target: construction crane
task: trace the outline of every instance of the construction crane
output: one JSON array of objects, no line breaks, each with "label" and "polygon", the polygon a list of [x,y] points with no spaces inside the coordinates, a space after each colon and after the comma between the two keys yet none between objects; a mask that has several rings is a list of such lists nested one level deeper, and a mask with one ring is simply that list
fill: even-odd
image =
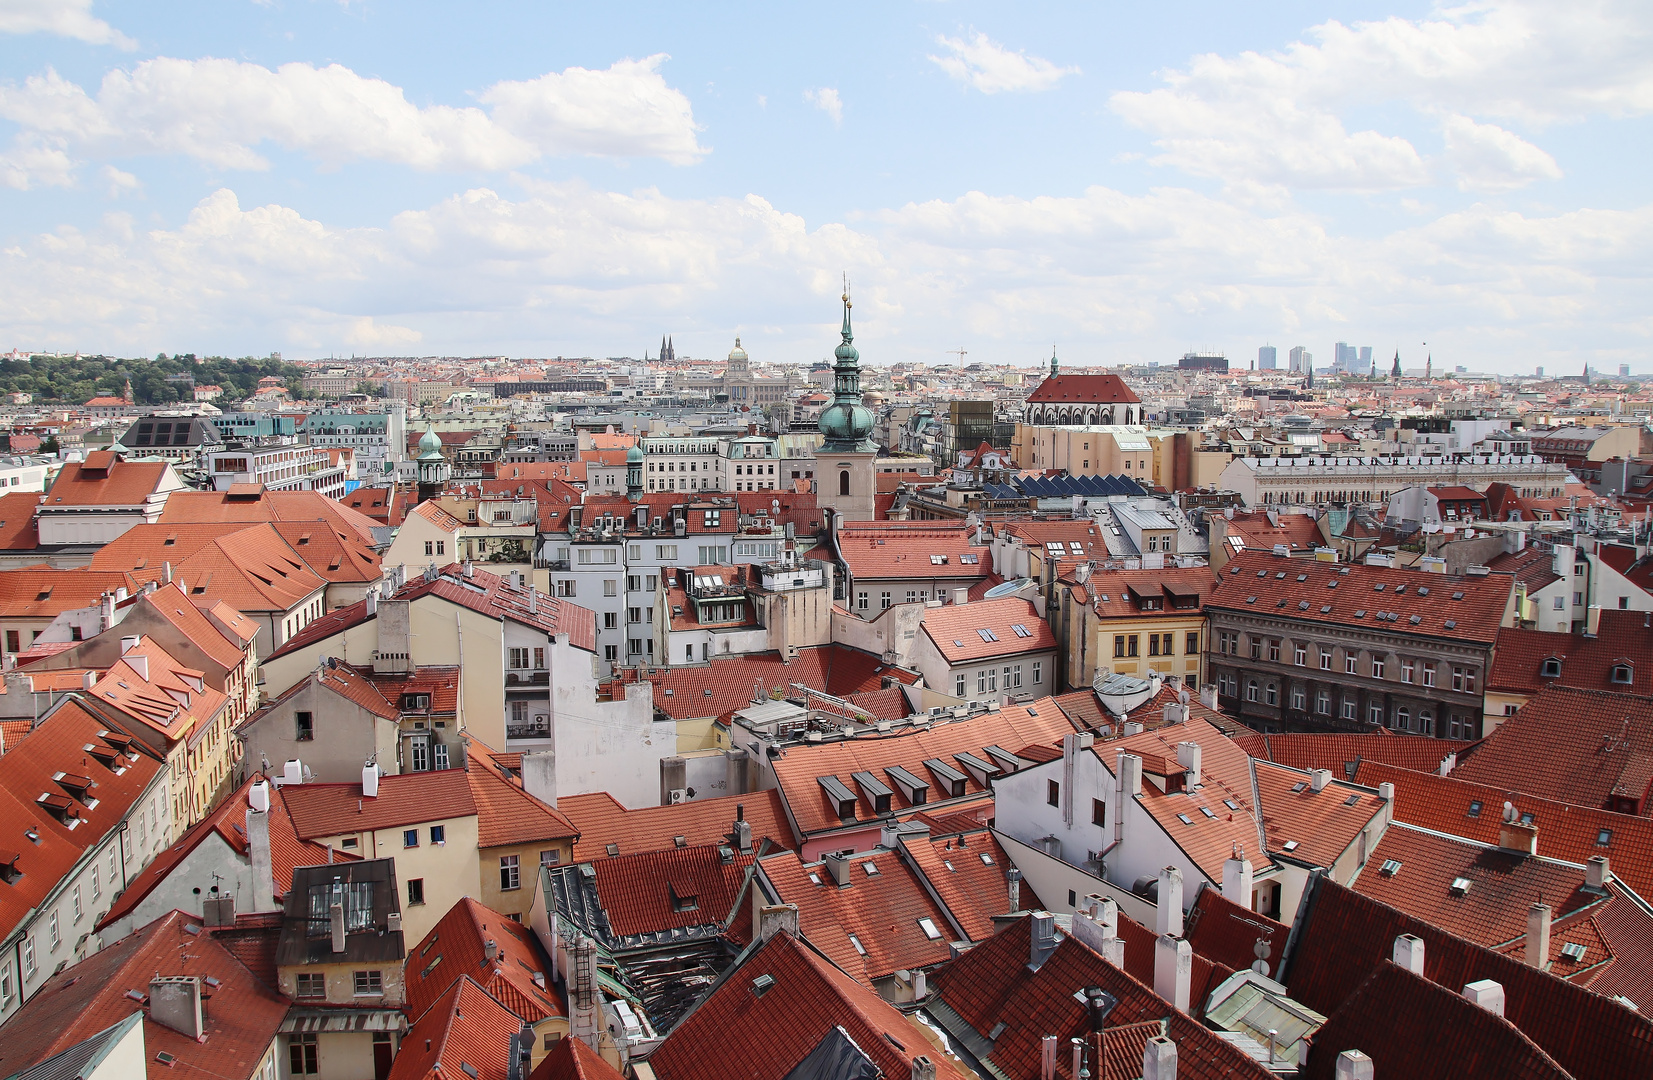
[{"label": "construction crane", "polygon": [[954,350],[946,350],[950,354],[956,354],[959,358],[959,362],[961,370],[964,368],[964,359],[967,354],[967,350],[962,347]]}]

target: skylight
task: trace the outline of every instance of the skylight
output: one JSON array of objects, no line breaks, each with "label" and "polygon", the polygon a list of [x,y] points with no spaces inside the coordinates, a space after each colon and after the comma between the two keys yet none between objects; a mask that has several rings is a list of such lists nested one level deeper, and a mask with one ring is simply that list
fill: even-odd
[{"label": "skylight", "polygon": [[928,940],[937,940],[941,937],[941,933],[932,920],[928,917],[924,917],[917,920],[919,926]]},{"label": "skylight", "polygon": [[1241,806],[1231,799],[1226,799],[1222,801],[1226,807],[1232,811],[1239,811]]},{"label": "skylight", "polygon": [[1478,818],[1482,809],[1483,804],[1478,799],[1470,802],[1469,807],[1466,815],[1471,818]]},{"label": "skylight", "polygon": [[977,631],[978,634],[984,642],[995,642],[999,640],[996,635],[992,630],[985,628],[978,628]]},{"label": "skylight", "polygon": [[1560,952],[1564,958],[1575,963],[1582,962],[1588,950],[1585,944],[1578,942],[1569,942],[1562,945]]},{"label": "skylight", "polygon": [[1018,637],[1027,638],[1033,636],[1031,631],[1029,631],[1025,625],[1018,623],[1012,625],[1012,629]]},{"label": "skylight", "polygon": [[994,865],[994,860],[991,854],[983,852],[978,855],[984,865],[990,866]]},{"label": "skylight", "polygon": [[1403,864],[1400,860],[1390,859],[1386,859],[1379,868],[1380,875],[1391,877],[1398,873]]},{"label": "skylight", "polygon": [[1472,886],[1472,882],[1468,879],[1463,877],[1455,877],[1452,882],[1449,890],[1453,895],[1461,897],[1467,893]]},{"label": "skylight", "polygon": [[859,939],[854,933],[848,935],[850,943],[860,956],[867,956],[867,951]]},{"label": "skylight", "polygon": [[1293,852],[1298,848],[1299,842],[1295,840],[1285,841],[1282,848],[1287,852]]},{"label": "skylight", "polygon": [[1187,814],[1178,813],[1176,816],[1181,823],[1185,825],[1192,825],[1192,820]]},{"label": "skylight", "polygon": [[866,876],[879,876],[880,871],[875,862],[871,860],[869,860],[861,864]]},{"label": "skylight", "polygon": [[1611,830],[1603,829],[1598,831],[1596,842],[1597,846],[1608,846],[1611,841],[1612,834]]}]

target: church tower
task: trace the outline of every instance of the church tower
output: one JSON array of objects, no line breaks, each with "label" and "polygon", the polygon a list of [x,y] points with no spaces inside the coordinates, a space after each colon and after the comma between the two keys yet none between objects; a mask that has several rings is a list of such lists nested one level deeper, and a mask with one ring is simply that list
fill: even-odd
[{"label": "church tower", "polygon": [[873,519],[876,488],[874,464],[878,449],[871,437],[875,417],[861,402],[859,354],[853,344],[850,301],[847,282],[842,300],[844,311],[840,345],[835,349],[834,380],[834,402],[821,413],[818,424],[825,438],[816,455],[816,484],[818,505],[832,508],[842,521],[864,521]]},{"label": "church tower", "polygon": [[1402,376],[1402,372],[1401,365],[1397,349],[1394,356],[1394,359],[1390,375],[1393,381],[1398,382]]},{"label": "church tower", "polygon": [[418,501],[422,502],[440,495],[445,486],[450,472],[449,464],[443,455],[440,437],[430,427],[418,443],[419,453],[416,459]]}]

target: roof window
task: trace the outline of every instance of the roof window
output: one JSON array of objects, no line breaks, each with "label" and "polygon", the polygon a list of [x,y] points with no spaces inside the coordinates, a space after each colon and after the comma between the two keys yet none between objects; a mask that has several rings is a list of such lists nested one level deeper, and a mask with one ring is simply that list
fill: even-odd
[{"label": "roof window", "polygon": [[1366,614],[1366,609],[1357,609],[1354,614],[1354,617],[1358,619],[1364,618]]},{"label": "roof window", "polygon": [[1560,952],[1561,956],[1570,961],[1576,963],[1582,962],[1588,950],[1585,944],[1578,942],[1569,942],[1562,945]]},{"label": "roof window", "polygon": [[611,842],[605,845],[606,854],[610,856],[617,856],[619,853],[619,844]]},{"label": "roof window", "polygon": [[824,883],[818,873],[810,871],[807,876],[811,883],[816,886],[820,886]]},{"label": "roof window", "polygon": [[1455,591],[1452,595],[1451,599],[1456,600],[1462,600],[1464,597],[1464,592],[1460,591]]},{"label": "roof window", "polygon": [[1429,592],[1429,588],[1426,586],[1420,586],[1417,590],[1417,594],[1420,596],[1428,596]]},{"label": "roof window", "polygon": [[1332,609],[1331,605],[1323,605],[1320,609],[1320,613],[1324,615],[1330,613]]},{"label": "roof window", "polygon": [[1456,622],[1453,620],[1446,620],[1443,625],[1446,630],[1453,630],[1456,626]]},{"label": "roof window", "polygon": [[1185,825],[1192,825],[1192,820],[1187,814],[1178,813],[1176,816],[1181,823]]},{"label": "roof window", "polygon": [[1360,801],[1360,794],[1352,794],[1345,799],[1345,805],[1350,806],[1356,806]]},{"label": "roof window", "polygon": [[985,628],[978,628],[977,631],[978,634],[984,642],[995,642],[999,640],[996,635],[992,630]]},{"label": "roof window", "polygon": [[868,860],[861,864],[863,871],[867,877],[880,876],[881,872],[874,860]]},{"label": "roof window", "polygon": [[1294,852],[1300,845],[1299,841],[1293,840],[1284,842],[1283,849],[1287,852]]},{"label": "roof window", "polygon": [[1210,819],[1216,819],[1216,814],[1209,808],[1201,805],[1200,811],[1204,816]]},{"label": "roof window", "polygon": [[1297,577],[1297,581],[1300,583],[1307,581],[1307,574],[1299,574]]},{"label": "roof window", "polygon": [[851,933],[847,936],[852,946],[860,956],[867,956],[867,951],[856,934]]},{"label": "roof window", "polygon": [[1395,876],[1401,868],[1403,864],[1400,860],[1392,859],[1386,859],[1379,868],[1379,872],[1382,876],[1391,877]]},{"label": "roof window", "polygon": [[1031,631],[1029,631],[1025,625],[1018,623],[1012,625],[1012,629],[1018,637],[1027,638],[1033,636]]},{"label": "roof window", "polygon": [[1382,582],[1374,583],[1374,592],[1382,592],[1386,589],[1386,584]]},{"label": "roof window", "polygon": [[1633,668],[1627,663],[1614,664],[1611,673],[1611,682],[1623,685],[1630,685],[1633,681]]},{"label": "roof window", "polygon": [[1308,782],[1304,781],[1299,782],[1294,784],[1291,789],[1293,793],[1300,793],[1308,788]]},{"label": "roof window", "polygon": [[1449,890],[1452,895],[1462,897],[1468,892],[1472,885],[1471,881],[1464,877],[1455,877],[1451,883]]},{"label": "roof window", "polygon": [[990,866],[995,865],[993,857],[990,853],[982,852],[984,853],[979,853],[979,857],[984,865]]},{"label": "roof window", "polygon": [[916,921],[928,940],[934,941],[941,937],[941,933],[930,917],[922,917]]},{"label": "roof window", "polygon": [[1562,663],[1560,658],[1552,657],[1545,660],[1541,667],[1541,677],[1546,678],[1556,678],[1560,676]]},{"label": "roof window", "polygon": [[1238,811],[1242,808],[1233,799],[1224,799],[1223,802],[1228,809],[1232,811]]},{"label": "roof window", "polygon": [[1608,829],[1602,829],[1597,832],[1596,843],[1599,846],[1607,846],[1611,843],[1612,832]]},{"label": "roof window", "polygon": [[1471,818],[1478,818],[1481,812],[1483,804],[1480,800],[1473,800],[1469,805],[1467,816]]}]

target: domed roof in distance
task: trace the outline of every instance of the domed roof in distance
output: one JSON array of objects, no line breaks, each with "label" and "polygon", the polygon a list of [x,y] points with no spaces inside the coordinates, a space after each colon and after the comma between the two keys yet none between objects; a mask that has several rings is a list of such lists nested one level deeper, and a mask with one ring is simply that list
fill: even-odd
[{"label": "domed roof in distance", "polygon": [[439,457],[441,456],[442,444],[440,437],[434,432],[433,428],[428,427],[426,432],[421,438],[418,444],[421,460],[433,454]]},{"label": "domed roof in distance", "polygon": [[743,361],[748,359],[748,355],[741,346],[740,339],[737,335],[734,347],[728,355],[727,359],[731,361],[739,360]]}]

